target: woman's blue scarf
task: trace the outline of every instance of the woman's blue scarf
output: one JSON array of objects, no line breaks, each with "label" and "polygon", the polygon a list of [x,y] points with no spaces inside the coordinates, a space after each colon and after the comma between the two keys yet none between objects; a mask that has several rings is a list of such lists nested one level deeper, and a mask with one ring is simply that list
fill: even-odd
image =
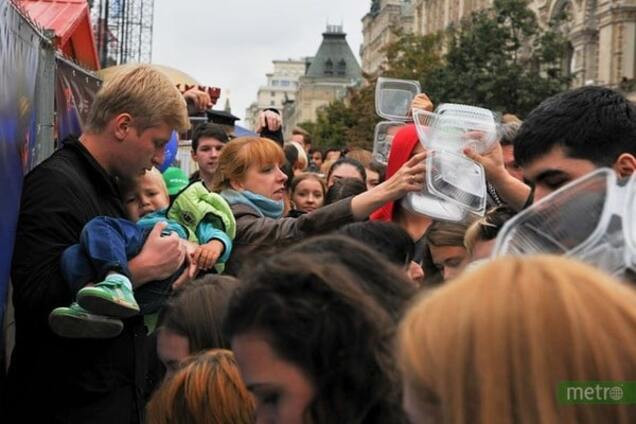
[{"label": "woman's blue scarf", "polygon": [[230,205],[237,204],[245,204],[256,210],[262,217],[267,217],[277,219],[282,217],[284,210],[284,201],[275,201],[266,197],[246,190],[244,191],[238,191],[231,189],[225,189],[220,194]]}]

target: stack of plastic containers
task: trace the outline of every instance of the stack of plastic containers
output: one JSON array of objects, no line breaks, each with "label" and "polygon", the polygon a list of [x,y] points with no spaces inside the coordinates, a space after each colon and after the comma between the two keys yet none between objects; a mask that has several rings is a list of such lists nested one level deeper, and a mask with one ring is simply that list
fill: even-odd
[{"label": "stack of plastic containers", "polygon": [[426,191],[421,193],[410,193],[405,201],[405,205],[415,212],[425,214],[437,219],[452,221],[462,221],[473,215],[481,216],[485,212],[487,197],[487,190],[484,170],[482,166],[468,158],[462,153],[466,147],[474,149],[479,153],[489,152],[497,141],[497,127],[494,114],[490,110],[467,105],[449,104],[442,104],[433,112],[418,110],[412,112],[420,141],[428,152],[427,158]]},{"label": "stack of plastic containers", "polygon": [[375,98],[376,113],[387,121],[378,122],[375,128],[373,151],[373,159],[377,162],[383,165],[387,164],[389,154],[393,137],[406,121],[410,119],[409,115],[411,103],[414,97],[420,93],[420,86],[418,81],[401,80],[384,78],[377,79]]},{"label": "stack of plastic containers", "polygon": [[489,152],[497,141],[497,128],[494,114],[490,110],[471,106],[455,104],[442,104],[433,112],[421,110],[413,110],[411,118],[409,111],[411,102],[416,95],[420,93],[420,87],[418,81],[411,81],[379,78],[376,87],[376,111],[378,115],[389,120],[378,123],[375,130],[373,158],[382,164],[387,162],[393,136],[406,121],[412,118],[416,126],[419,139],[428,153],[427,158],[426,187],[422,192],[409,194],[402,200],[402,204],[411,211],[432,217],[437,220],[462,221],[473,215],[484,215],[487,197],[485,174],[482,166],[466,157],[462,151],[467,147],[473,148],[479,153]]}]

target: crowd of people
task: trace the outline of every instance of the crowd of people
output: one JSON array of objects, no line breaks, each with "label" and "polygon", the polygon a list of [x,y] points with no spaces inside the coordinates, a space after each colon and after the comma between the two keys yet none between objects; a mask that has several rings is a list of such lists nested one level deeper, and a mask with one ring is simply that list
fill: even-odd
[{"label": "crowd of people", "polygon": [[[215,123],[202,123],[191,131],[192,159],[199,165],[195,176],[184,175],[177,167],[159,172],[172,131],[189,131],[188,102],[209,105],[198,93],[181,94],[162,73],[141,65],[107,81],[94,100],[83,134],[63,140],[62,147],[25,177],[12,269],[16,335],[3,405],[8,422],[113,423],[425,423],[636,422],[636,405],[620,402],[565,404],[555,395],[563,382],[614,382],[619,385],[636,381],[636,280],[629,273],[611,274],[606,268],[583,263],[576,254],[495,256],[498,235],[521,214],[552,199],[551,193],[568,189],[568,184],[607,166],[618,181],[629,181],[636,168],[636,106],[611,88],[583,87],[546,99],[523,120],[504,114],[495,148],[482,154],[467,146],[463,153],[485,169],[489,208],[485,215],[456,222],[437,220],[403,206],[405,195],[426,190],[426,151],[413,124],[405,124],[394,136],[386,167],[374,161],[371,152],[359,148],[322,150],[312,145],[311,135],[299,127],[284,141],[280,115],[272,109],[260,113],[258,136],[234,137],[231,130]],[[414,99],[413,108],[434,109],[425,94]],[[567,245],[574,236],[562,230],[552,244]],[[620,224],[631,229],[634,208]],[[616,242],[629,252],[631,244],[621,239]]]}]

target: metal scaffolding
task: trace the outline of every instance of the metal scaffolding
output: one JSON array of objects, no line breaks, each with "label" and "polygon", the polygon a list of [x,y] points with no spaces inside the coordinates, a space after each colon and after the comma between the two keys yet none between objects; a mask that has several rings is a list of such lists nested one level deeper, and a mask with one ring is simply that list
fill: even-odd
[{"label": "metal scaffolding", "polygon": [[102,67],[130,63],[150,63],[152,55],[153,18],[154,0],[94,0],[89,2],[91,9],[91,14],[98,53]]}]

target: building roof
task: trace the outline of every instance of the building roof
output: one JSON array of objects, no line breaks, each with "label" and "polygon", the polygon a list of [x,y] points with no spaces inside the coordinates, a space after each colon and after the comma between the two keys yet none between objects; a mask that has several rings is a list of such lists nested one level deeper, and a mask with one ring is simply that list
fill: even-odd
[{"label": "building roof", "polygon": [[76,61],[88,69],[96,70],[100,67],[91,26],[88,4],[86,0],[19,0],[18,4],[36,24],[45,29],[54,30],[56,47],[68,57]]},{"label": "building roof", "polygon": [[341,26],[327,25],[327,31],[323,33],[323,40],[315,56],[311,59],[311,63],[305,76],[315,78],[330,78],[354,80],[359,80],[362,78],[360,65],[358,63],[356,58],[346,40],[346,33],[343,32]]}]

